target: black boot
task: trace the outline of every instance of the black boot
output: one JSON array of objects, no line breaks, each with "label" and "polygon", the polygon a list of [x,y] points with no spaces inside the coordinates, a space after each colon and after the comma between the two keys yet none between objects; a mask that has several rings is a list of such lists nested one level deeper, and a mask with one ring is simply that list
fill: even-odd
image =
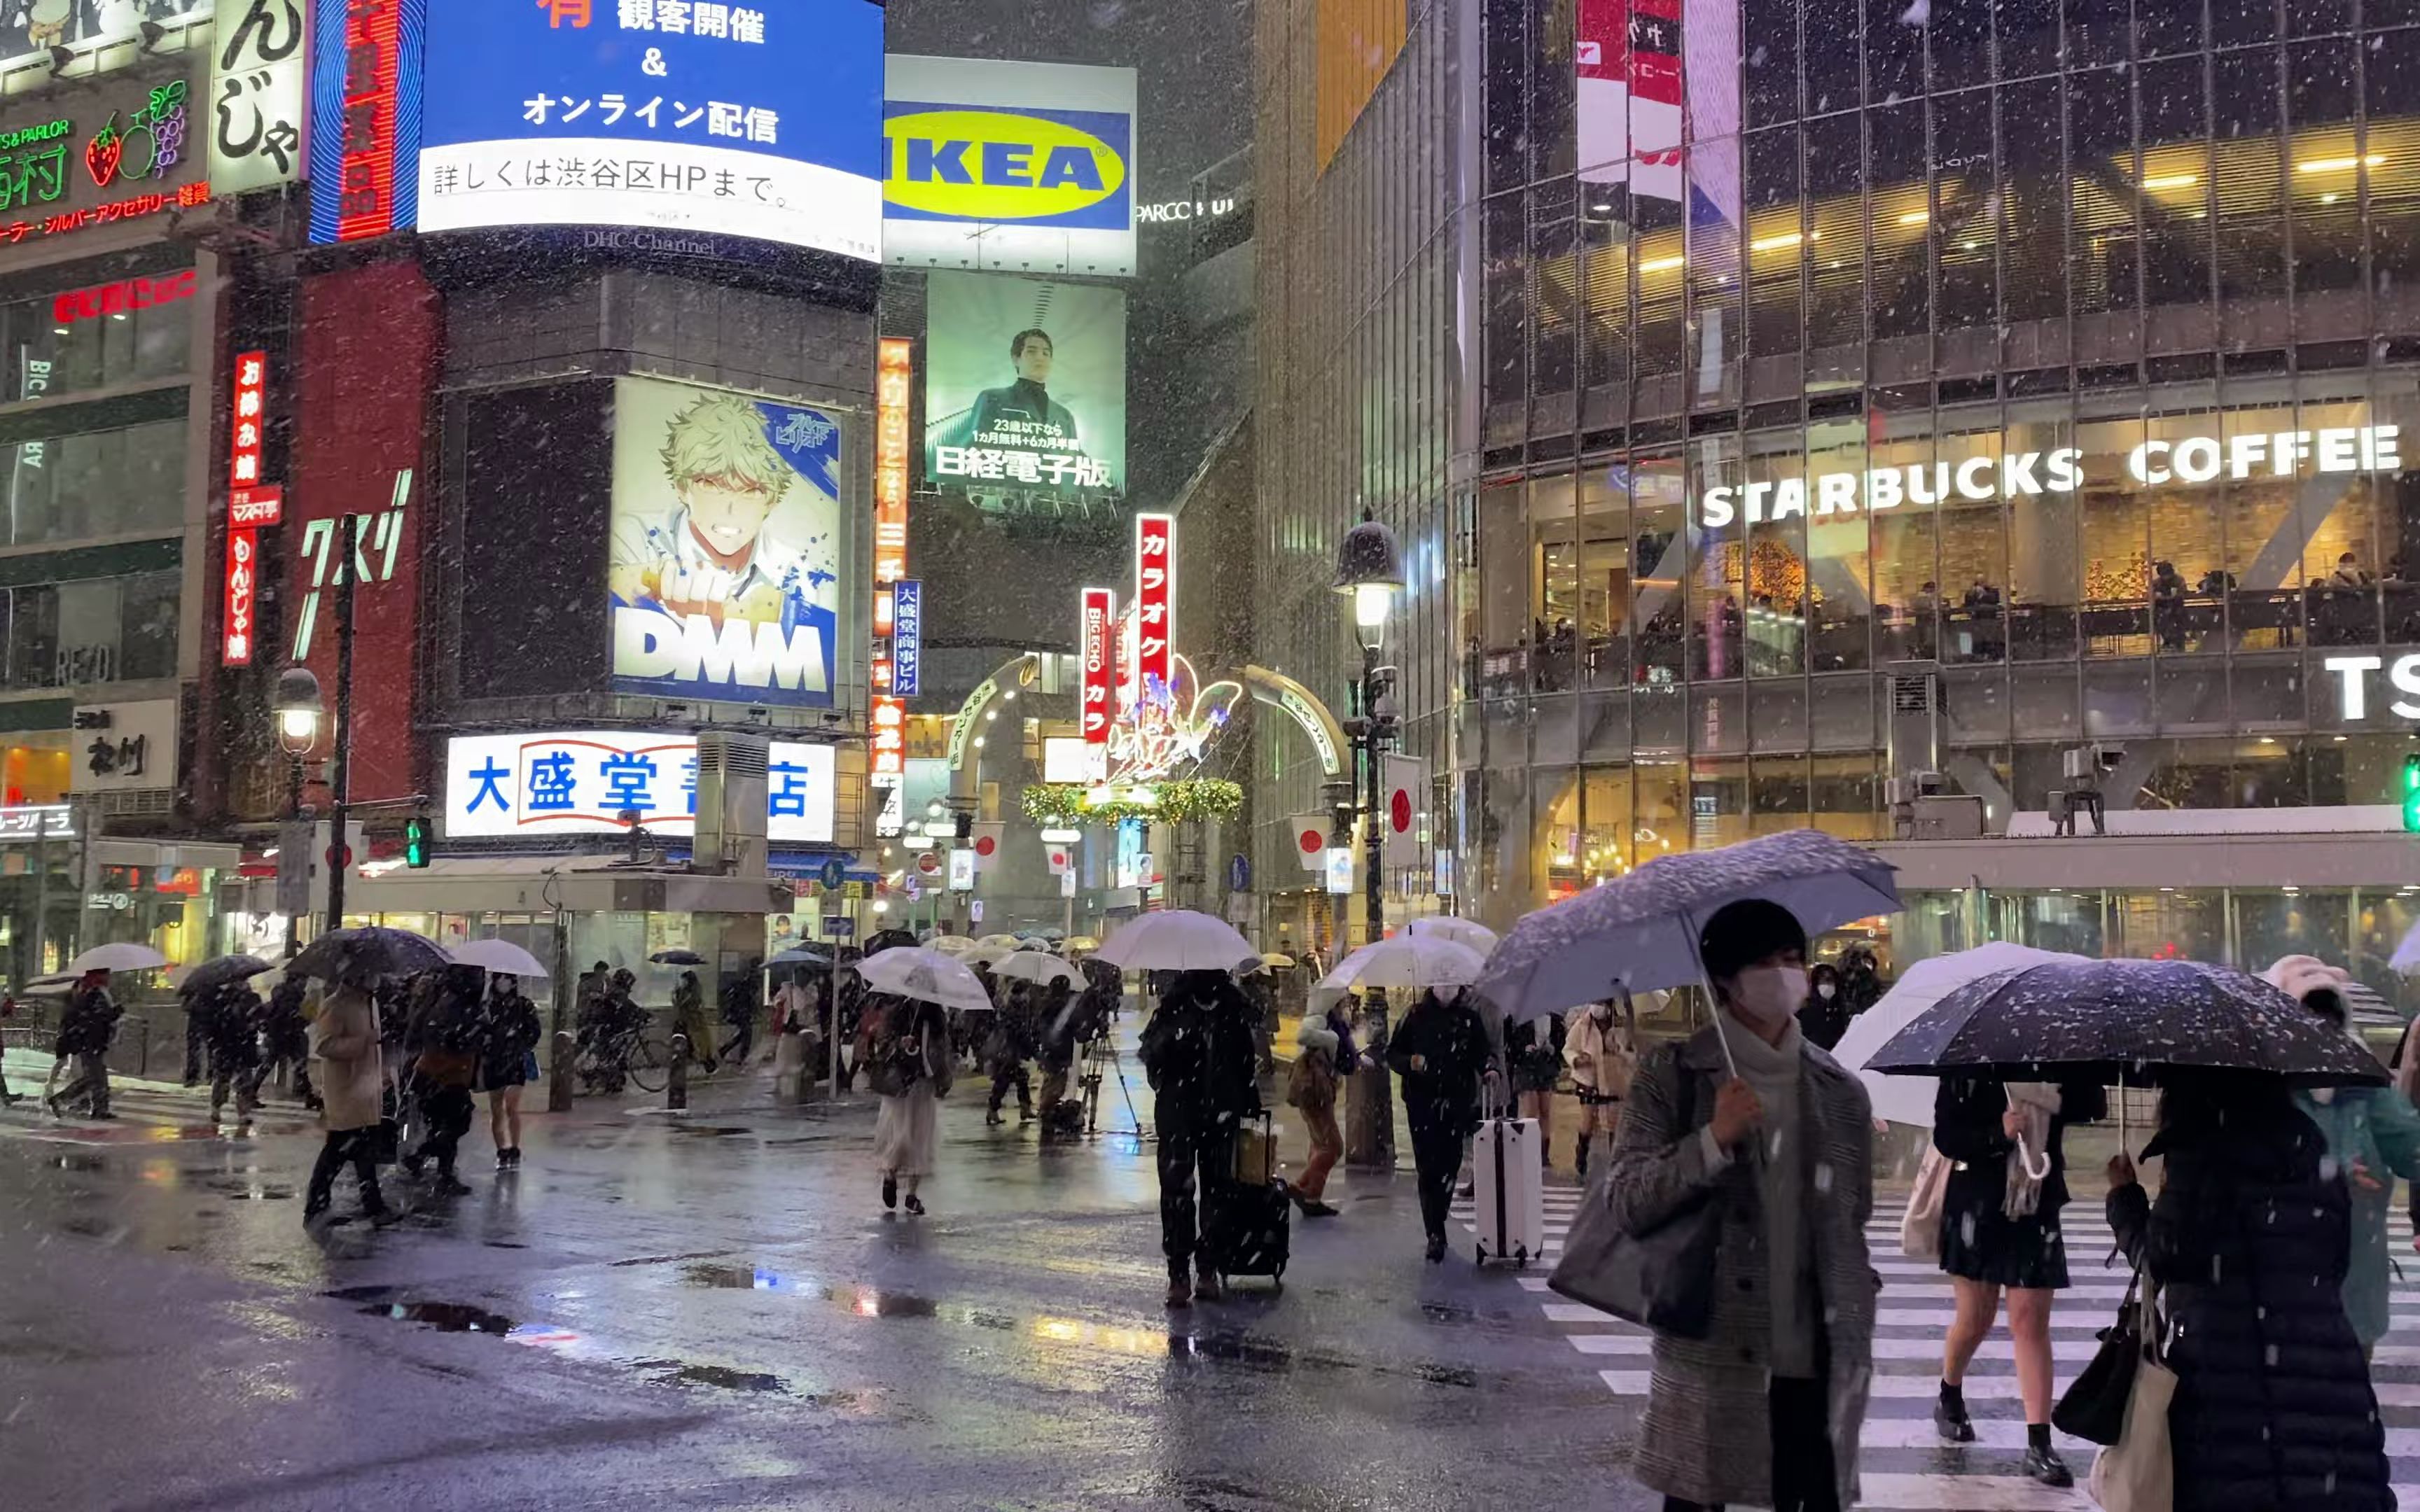
[{"label": "black boot", "polygon": [[1938,1433],[1945,1442],[1962,1443],[1975,1442],[1977,1435],[1962,1396],[1962,1388],[1944,1381],[1935,1405],[1933,1418]]}]

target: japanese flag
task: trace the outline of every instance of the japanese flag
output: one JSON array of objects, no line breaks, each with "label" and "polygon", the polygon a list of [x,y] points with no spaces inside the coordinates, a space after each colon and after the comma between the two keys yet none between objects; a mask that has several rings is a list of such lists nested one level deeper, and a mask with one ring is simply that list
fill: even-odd
[{"label": "japanese flag", "polygon": [[1430,792],[1425,759],[1390,754],[1384,758],[1379,820],[1384,841],[1384,861],[1390,870],[1429,864],[1422,840]]},{"label": "japanese flag", "polygon": [[1323,812],[1295,815],[1292,821],[1292,832],[1298,860],[1305,871],[1315,873],[1323,872],[1326,867],[1326,854],[1328,847],[1331,823],[1329,816]]},{"label": "japanese flag", "polygon": [[1050,873],[1056,875],[1063,874],[1068,872],[1072,863],[1072,849],[1068,845],[1053,843],[1046,846]]},{"label": "japanese flag", "polygon": [[991,870],[1000,857],[1004,838],[1005,822],[975,822],[971,826],[970,847],[975,855],[978,873]]}]

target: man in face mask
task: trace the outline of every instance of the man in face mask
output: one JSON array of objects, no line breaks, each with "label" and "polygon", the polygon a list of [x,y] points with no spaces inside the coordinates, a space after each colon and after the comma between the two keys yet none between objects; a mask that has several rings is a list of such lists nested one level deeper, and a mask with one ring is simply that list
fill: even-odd
[{"label": "man in face mask", "polygon": [[1832,1512],[1854,1504],[1857,1443],[1870,1374],[1876,1289],[1863,1228],[1871,1212],[1870,1103],[1859,1081],[1805,1038],[1795,1015],[1808,998],[1806,933],[1785,907],[1750,898],[1715,911],[1699,934],[1700,957],[1717,1003],[1714,1026],[1646,1058],[1636,1074],[1606,1183],[1617,1220],[1635,1232],[1648,1232],[1710,1192],[1722,1219],[1710,1326],[1702,1339],[1660,1334],[1634,1470],[1642,1484],[1665,1494],[1667,1512],[1741,1503],[1796,1512]]}]

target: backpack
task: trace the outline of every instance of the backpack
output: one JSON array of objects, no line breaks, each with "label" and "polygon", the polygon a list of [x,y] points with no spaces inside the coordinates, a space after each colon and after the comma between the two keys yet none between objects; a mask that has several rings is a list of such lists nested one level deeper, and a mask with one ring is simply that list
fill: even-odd
[{"label": "backpack", "polygon": [[877,1095],[894,1097],[907,1095],[918,1082],[930,1076],[935,1083],[935,1096],[945,1096],[954,1079],[954,1069],[945,1057],[939,1067],[929,1064],[924,1049],[924,1014],[920,1005],[910,1005],[885,1017],[872,1042],[872,1055],[867,1063],[868,1084]]},{"label": "backpack", "polygon": [[1333,1106],[1338,1088],[1338,1078],[1326,1051],[1304,1051],[1294,1062],[1290,1072],[1286,1099],[1288,1105],[1309,1112]]}]

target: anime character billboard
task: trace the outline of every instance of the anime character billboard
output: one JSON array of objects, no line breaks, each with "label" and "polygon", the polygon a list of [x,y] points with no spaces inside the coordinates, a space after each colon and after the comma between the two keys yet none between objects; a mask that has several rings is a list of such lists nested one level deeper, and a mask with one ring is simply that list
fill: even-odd
[{"label": "anime character billboard", "polygon": [[616,380],[611,566],[612,673],[616,689],[754,703],[830,706],[840,605],[842,424],[835,417],[812,408],[653,379]]}]

